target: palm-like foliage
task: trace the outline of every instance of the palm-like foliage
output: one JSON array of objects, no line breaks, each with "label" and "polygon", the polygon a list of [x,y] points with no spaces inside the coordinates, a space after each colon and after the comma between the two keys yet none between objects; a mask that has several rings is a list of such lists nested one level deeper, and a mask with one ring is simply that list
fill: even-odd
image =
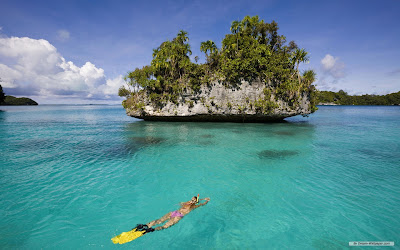
[{"label": "palm-like foliage", "polygon": [[201,43],[200,47],[200,51],[201,51],[205,53],[207,57],[209,56],[208,51],[211,54],[217,51],[218,49],[214,42],[211,40],[207,40],[209,41],[203,42]]},{"label": "palm-like foliage", "polygon": [[316,79],[316,73],[312,70],[308,70],[303,73],[303,79],[306,84],[306,86],[310,86]]},{"label": "palm-like foliage", "polygon": [[[294,65],[295,63],[296,67],[296,71],[293,73],[298,75],[298,80],[299,86],[301,83],[301,79],[299,70],[298,70],[300,62],[301,63],[307,62],[309,61],[308,52],[307,52],[303,49],[298,49],[298,48],[293,52],[293,56],[292,60]],[[299,87],[300,89],[300,86]]]},{"label": "palm-like foliage", "polygon": [[185,69],[190,63],[189,55],[193,54],[192,53],[188,41],[187,32],[181,30],[175,38],[171,41],[167,41],[161,44],[159,48],[153,50],[153,59],[151,64],[155,70],[155,74],[163,77],[164,78],[172,78],[170,79],[182,78]]},{"label": "palm-like foliage", "polygon": [[180,30],[181,31],[177,34],[176,41],[177,39],[178,43],[183,44],[186,42],[190,41],[189,40],[188,35],[187,37],[188,33],[186,31]]},{"label": "palm-like foliage", "polygon": [[241,22],[240,22],[236,20],[232,22],[231,27],[230,29],[233,34],[236,34],[240,32],[241,28]]},{"label": "palm-like foliage", "polygon": [[293,63],[296,64],[296,71],[298,71],[299,64],[303,62],[307,62],[309,61],[308,52],[307,52],[303,49],[298,49],[298,48],[294,51],[293,56]]},{"label": "palm-like foliage", "polygon": [[242,23],[238,21],[236,21],[236,20],[232,22],[231,27],[230,29],[233,34],[235,34],[236,38],[236,50],[238,50],[239,42],[239,35],[242,29]]}]

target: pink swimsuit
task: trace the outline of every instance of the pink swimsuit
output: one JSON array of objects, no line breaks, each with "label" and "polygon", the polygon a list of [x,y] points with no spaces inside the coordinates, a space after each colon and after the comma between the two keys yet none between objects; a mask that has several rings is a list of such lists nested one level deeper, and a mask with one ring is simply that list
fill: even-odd
[{"label": "pink swimsuit", "polygon": [[172,218],[177,217],[183,217],[184,215],[177,210],[172,212],[171,213],[170,217]]}]

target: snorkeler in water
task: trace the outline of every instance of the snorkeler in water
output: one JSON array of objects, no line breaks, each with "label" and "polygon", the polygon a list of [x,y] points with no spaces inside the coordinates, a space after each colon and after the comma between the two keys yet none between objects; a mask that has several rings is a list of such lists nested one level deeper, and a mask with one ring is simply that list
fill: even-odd
[{"label": "snorkeler in water", "polygon": [[[161,224],[166,221],[167,221],[163,226],[159,226],[154,229],[157,230],[162,230],[167,228],[179,222],[182,218],[193,210],[199,207],[207,204],[210,200],[210,198],[199,199],[199,195],[197,195],[187,202],[182,202],[181,204],[181,208],[178,210],[171,212],[168,213],[159,219],[151,222],[146,225],[150,228],[156,225]],[[198,203],[202,200],[203,200],[207,201],[203,203]]]},{"label": "snorkeler in water", "polygon": [[[168,213],[159,219],[151,222],[145,225],[143,224],[139,224],[134,228],[128,232],[124,232],[119,235],[114,237],[111,239],[114,244],[124,244],[128,242],[132,241],[150,232],[158,231],[169,227],[175,224],[185,216],[193,210],[208,203],[210,200],[210,198],[205,198],[200,200],[205,200],[206,202],[200,204],[199,195],[196,195],[190,201],[180,203],[182,207],[178,210]],[[163,226],[159,226],[154,229],[152,226],[164,223],[166,221],[167,221]]]}]

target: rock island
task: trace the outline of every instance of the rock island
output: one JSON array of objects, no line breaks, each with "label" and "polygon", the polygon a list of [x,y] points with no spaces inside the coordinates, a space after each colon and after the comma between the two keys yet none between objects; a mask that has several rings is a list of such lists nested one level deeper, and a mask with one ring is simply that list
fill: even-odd
[{"label": "rock island", "polygon": [[260,122],[279,121],[287,117],[298,115],[307,115],[316,111],[316,90],[314,85],[315,73],[311,70],[300,72],[299,65],[308,61],[307,51],[300,49],[294,41],[286,43],[286,37],[278,34],[278,26],[276,22],[267,23],[255,16],[246,16],[242,21],[233,21],[230,29],[231,33],[226,35],[219,49],[211,39],[201,43],[200,50],[205,53],[205,63],[198,63],[199,58],[196,56],[191,60],[192,53],[187,32],[181,31],[171,41],[167,40],[154,50],[152,64],[134,70],[125,77],[126,85],[119,88],[119,95],[126,98],[122,104],[126,110],[127,115],[146,120],[171,121],[210,121],[233,122]]}]

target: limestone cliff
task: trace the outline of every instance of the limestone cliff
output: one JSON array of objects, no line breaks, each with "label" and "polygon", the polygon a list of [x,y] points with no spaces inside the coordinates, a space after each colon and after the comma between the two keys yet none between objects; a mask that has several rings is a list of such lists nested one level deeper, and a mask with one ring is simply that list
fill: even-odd
[{"label": "limestone cliff", "polygon": [[287,117],[298,115],[307,115],[311,113],[311,108],[309,92],[305,91],[297,95],[297,99],[287,102],[275,95],[272,87],[268,84],[258,81],[250,82],[242,81],[237,88],[228,88],[218,81],[215,81],[208,85],[202,85],[200,91],[196,92],[183,92],[175,103],[169,101],[161,106],[156,105],[150,99],[148,95],[145,91],[140,91],[137,95],[135,99],[140,99],[140,102],[131,103],[128,101],[123,104],[126,109],[127,115],[137,118],[147,120],[170,121],[201,121],[236,122],[261,122],[280,121]]}]

